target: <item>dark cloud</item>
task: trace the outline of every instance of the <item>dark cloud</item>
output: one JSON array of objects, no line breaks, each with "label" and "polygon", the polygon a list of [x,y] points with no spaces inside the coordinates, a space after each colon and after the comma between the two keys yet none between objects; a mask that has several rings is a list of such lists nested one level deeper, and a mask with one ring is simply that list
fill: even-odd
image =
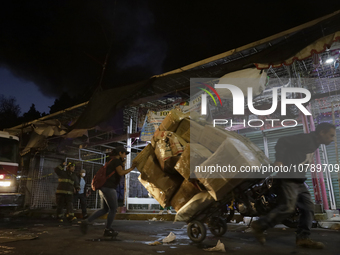
[{"label": "dark cloud", "polygon": [[34,82],[46,96],[59,96],[64,90],[73,93],[92,93],[100,81],[104,63],[107,57],[106,70],[102,80],[103,87],[108,88],[129,83],[147,78],[155,74],[159,74],[258,40],[330,13],[340,8],[340,3],[334,0],[316,1],[287,1],[193,1],[101,0],[62,0],[48,1],[44,0],[28,1],[11,0],[1,2],[0,7],[0,66],[8,68],[18,77]]},{"label": "dark cloud", "polygon": [[39,1],[8,1],[0,5],[0,65],[9,69],[17,76],[35,82],[45,95],[59,95],[63,91],[78,93],[83,90],[94,89],[99,83],[104,63],[107,56],[106,71],[102,83],[105,88],[146,78],[156,73],[162,72],[162,65],[166,52],[166,43],[154,34],[153,29],[154,20],[146,2],[142,0],[134,1],[88,1],[84,0],[72,1],[68,0],[48,1],[41,0]]}]

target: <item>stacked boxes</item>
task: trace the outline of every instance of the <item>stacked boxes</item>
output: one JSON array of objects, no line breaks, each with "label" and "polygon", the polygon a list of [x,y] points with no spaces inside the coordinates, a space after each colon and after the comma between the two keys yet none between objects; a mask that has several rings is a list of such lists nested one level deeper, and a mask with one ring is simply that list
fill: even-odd
[{"label": "stacked boxes", "polygon": [[240,184],[243,179],[237,177],[237,173],[232,173],[226,174],[222,173],[215,175],[212,179],[209,172],[197,173],[195,168],[201,168],[216,164],[222,165],[228,162],[238,168],[241,166],[259,166],[262,164],[268,164],[269,160],[260,149],[259,149],[246,138],[234,132],[224,130],[207,125],[202,125],[197,123],[190,119],[188,114],[184,114],[176,110],[172,110],[163,121],[153,137],[151,143],[135,159],[138,163],[137,167],[141,173],[139,179],[152,196],[164,207],[171,205],[177,212],[176,220],[188,220],[199,209],[215,201],[220,200],[233,190],[233,188]]},{"label": "stacked boxes", "polygon": [[[186,141],[175,133],[181,122],[189,116],[188,114],[184,114],[176,110],[172,110],[163,121],[153,137],[151,143],[133,160],[137,163],[137,167],[141,174],[139,180],[153,197],[159,202],[162,207],[166,207],[171,205],[175,208],[179,209],[181,205],[186,203],[190,198],[196,194],[193,190],[198,189],[192,186],[187,182],[183,183],[184,179],[178,171],[174,168],[185,148],[187,144]],[[179,191],[180,190],[185,190],[190,193],[183,197]],[[180,202],[176,203],[177,198]],[[188,199],[187,196],[191,196]]]}]

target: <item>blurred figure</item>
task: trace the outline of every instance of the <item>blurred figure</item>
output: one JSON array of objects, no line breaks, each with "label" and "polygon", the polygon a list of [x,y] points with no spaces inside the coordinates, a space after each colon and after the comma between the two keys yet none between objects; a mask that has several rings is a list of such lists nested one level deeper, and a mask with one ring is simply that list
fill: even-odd
[{"label": "blurred figure", "polygon": [[278,140],[275,147],[276,153],[276,159],[273,166],[281,166],[295,167],[304,170],[291,173],[279,172],[277,175],[279,179],[279,187],[280,193],[278,196],[278,206],[269,212],[266,216],[260,217],[260,219],[252,223],[252,228],[256,238],[262,245],[266,241],[263,233],[266,229],[271,228],[278,224],[295,212],[297,206],[300,214],[298,227],[296,233],[296,245],[300,247],[316,249],[320,249],[324,248],[324,244],[310,239],[312,223],[314,216],[314,203],[308,190],[304,183],[306,179],[306,169],[302,167],[309,166],[313,161],[314,153],[321,144],[329,145],[334,140],[336,133],[335,126],[329,123],[320,123],[316,128],[315,132],[311,132],[307,134],[300,134],[282,137]]}]

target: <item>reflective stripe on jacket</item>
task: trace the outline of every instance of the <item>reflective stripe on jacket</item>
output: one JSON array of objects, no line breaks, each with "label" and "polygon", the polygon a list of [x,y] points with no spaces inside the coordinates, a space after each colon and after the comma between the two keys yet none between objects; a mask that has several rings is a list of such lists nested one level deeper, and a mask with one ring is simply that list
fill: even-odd
[{"label": "reflective stripe on jacket", "polygon": [[74,194],[74,189],[79,189],[80,185],[79,184],[78,178],[77,178],[75,173],[70,171],[65,171],[62,165],[59,166],[55,168],[55,172],[58,176],[59,177],[58,182],[58,186],[56,192],[56,193],[63,194]]}]

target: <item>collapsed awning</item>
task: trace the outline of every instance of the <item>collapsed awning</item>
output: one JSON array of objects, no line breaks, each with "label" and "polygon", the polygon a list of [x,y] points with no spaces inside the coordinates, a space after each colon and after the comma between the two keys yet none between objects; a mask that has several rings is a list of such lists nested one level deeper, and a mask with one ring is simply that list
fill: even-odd
[{"label": "collapsed awning", "polygon": [[[22,156],[28,153],[32,148],[40,150],[45,148],[47,145],[46,139],[47,137],[56,136],[60,136],[66,134],[67,130],[67,128],[60,123],[61,122],[56,119],[52,120],[38,121],[33,124],[22,129],[22,132],[29,133],[30,133],[30,138],[26,146],[20,153]],[[7,130],[10,132],[17,132],[17,130]]]},{"label": "collapsed awning", "polygon": [[323,52],[332,47],[332,45],[338,45],[340,49],[339,41],[340,43],[340,31],[336,32],[318,39],[312,43],[302,49],[295,54],[288,58],[282,61],[278,60],[279,61],[265,62],[259,61],[259,62],[255,64],[258,69],[267,69],[271,66],[275,68],[280,67],[283,65],[289,65],[293,64],[296,60],[300,61],[309,58],[314,54],[318,54]]}]

